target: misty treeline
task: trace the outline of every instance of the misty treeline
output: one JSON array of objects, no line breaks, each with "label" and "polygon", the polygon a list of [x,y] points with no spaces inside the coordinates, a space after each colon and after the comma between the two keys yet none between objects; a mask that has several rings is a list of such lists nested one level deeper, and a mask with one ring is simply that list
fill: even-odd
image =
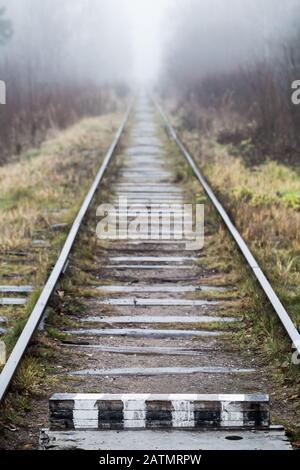
[{"label": "misty treeline", "polygon": [[219,122],[218,137],[220,143],[230,143],[241,147],[252,161],[258,162],[268,158],[275,158],[284,161],[297,161],[300,157],[300,108],[292,104],[291,98],[292,92],[291,85],[294,80],[300,79],[300,0],[185,0],[184,5],[179,2],[170,12],[175,25],[168,41],[165,71],[166,79],[164,89],[165,93],[176,92],[178,105],[185,109],[184,125],[203,132],[212,126],[215,121]]},{"label": "misty treeline", "polygon": [[6,82],[7,92],[6,105],[0,107],[0,163],[9,160],[10,156],[19,153],[24,149],[39,144],[46,136],[50,128],[64,128],[82,117],[97,115],[114,108],[116,96],[126,93],[126,89],[119,83],[124,79],[124,71],[129,70],[130,47],[125,25],[121,16],[114,15],[120,0],[62,0],[1,0],[0,5],[0,79]]}]

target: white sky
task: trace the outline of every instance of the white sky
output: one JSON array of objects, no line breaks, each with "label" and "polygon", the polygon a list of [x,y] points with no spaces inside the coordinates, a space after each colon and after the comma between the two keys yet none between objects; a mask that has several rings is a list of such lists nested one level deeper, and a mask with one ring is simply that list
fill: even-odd
[{"label": "white sky", "polygon": [[[99,36],[101,55],[104,56],[105,50],[112,64],[116,64],[115,70],[120,69],[119,75],[139,81],[151,81],[157,77],[160,68],[165,34],[164,29],[166,13],[169,6],[177,2],[178,0],[75,0],[79,13],[82,8],[85,15],[94,14],[95,22],[99,14]],[[43,0],[0,0],[0,3],[7,6],[7,16],[12,19],[15,29],[15,38],[18,39],[18,31],[22,33],[25,27],[34,27],[34,22],[29,20],[31,11],[35,4],[43,3]],[[61,4],[67,7],[71,4],[74,11],[74,1],[68,0],[61,0]],[[107,31],[107,43],[102,43],[105,31]],[[128,57],[128,68],[124,71],[124,64]],[[83,25],[89,25],[83,14]],[[85,35],[94,34],[88,28]],[[86,67],[84,60],[81,67]],[[101,23],[105,17],[106,24]],[[52,0],[46,0],[50,5]],[[88,55],[87,61],[92,61]],[[47,33],[48,26],[44,25]],[[40,21],[38,17],[34,20]],[[56,0],[55,4],[60,2]],[[185,2],[186,0],[179,0]]]},{"label": "white sky", "polygon": [[172,0],[125,0],[124,4],[131,26],[132,41],[134,50],[134,66],[133,75],[136,80],[144,82],[150,81],[156,77],[160,68],[161,52],[161,46],[164,33],[162,29],[164,16],[168,7]]}]

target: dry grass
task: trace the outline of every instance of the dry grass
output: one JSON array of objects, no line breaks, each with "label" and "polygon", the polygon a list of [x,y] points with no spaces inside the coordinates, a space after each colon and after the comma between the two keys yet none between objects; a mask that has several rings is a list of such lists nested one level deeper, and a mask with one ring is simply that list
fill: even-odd
[{"label": "dry grass", "polygon": [[291,314],[296,325],[300,327],[300,308],[297,302],[300,297],[300,292],[298,288],[300,277],[300,214],[298,210],[300,201],[300,180],[297,170],[273,161],[269,161],[259,166],[253,167],[246,166],[242,159],[231,155],[228,147],[217,143],[214,138],[214,133],[199,136],[198,132],[184,130],[182,134],[185,141],[201,167],[203,172],[222,201],[242,235],[246,240],[271,281],[281,299]]},{"label": "dry grass", "polygon": [[[43,144],[41,148],[32,150],[23,154],[19,162],[0,167],[0,248],[0,284],[14,284],[33,285],[36,289],[30,296],[26,307],[2,307],[1,312],[8,320],[8,331],[4,338],[8,351],[12,349],[39,295],[39,287],[43,285],[51,267],[54,263],[66,237],[68,226],[72,222],[86,192],[106,152],[121,121],[123,112],[86,119],[60,133]],[[67,223],[66,227],[58,231],[51,229],[51,224]],[[34,239],[42,240],[45,245],[40,247],[32,244]],[[21,250],[25,254],[21,258],[10,255]]]},{"label": "dry grass", "polygon": [[24,154],[20,162],[5,166],[0,168],[0,223],[1,227],[0,236],[0,245],[2,249],[23,248],[27,246],[36,230],[62,221],[68,222],[69,218],[65,213],[63,217],[57,213],[61,209],[72,209],[74,200],[80,200],[82,196],[82,185],[89,181],[100,162],[101,157],[111,142],[112,134],[119,122],[120,115],[108,115],[97,118],[87,119],[60,134],[55,138],[44,143],[38,151],[34,150]]}]

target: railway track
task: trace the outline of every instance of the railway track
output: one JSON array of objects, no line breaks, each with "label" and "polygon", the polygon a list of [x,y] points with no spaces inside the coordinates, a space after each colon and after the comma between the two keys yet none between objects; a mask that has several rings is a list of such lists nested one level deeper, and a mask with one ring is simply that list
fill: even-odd
[{"label": "railway track", "polygon": [[[102,448],[140,448],[151,445],[155,448],[264,448],[288,448],[282,428],[269,426],[268,379],[262,376],[249,356],[241,356],[229,348],[231,332],[243,327],[243,319],[226,313],[226,302],[236,296],[234,286],[218,286],[214,272],[202,265],[201,259],[206,247],[186,250],[189,233],[182,238],[176,226],[160,240],[156,231],[148,237],[149,207],[155,216],[154,204],[166,204],[161,213],[168,212],[167,206],[171,204],[175,213],[181,213],[182,205],[190,202],[189,190],[174,178],[174,162],[168,152],[168,139],[178,146],[205,192],[223,220],[295,345],[300,350],[299,334],[248,248],[186,150],[182,145],[158,104],[141,97],[128,110],[116,137],[75,220],[59,258],[27,323],[1,375],[0,396],[2,400],[31,339],[41,320],[48,302],[63,272],[68,276],[68,261],[83,221],[112,159],[118,163],[118,175],[114,178],[109,201],[102,201],[115,206],[118,218],[126,212],[119,199],[125,197],[129,205],[142,204],[140,235],[134,239],[128,239],[125,228],[118,227],[125,237],[113,240],[98,240],[94,253],[93,284],[82,285],[82,289],[89,290],[89,295],[81,299],[83,305],[72,326],[62,328],[64,356],[58,366],[57,375],[69,378],[68,393],[56,393],[50,400],[50,430],[41,431],[40,448],[99,448],[99,438]],[[125,128],[128,134],[122,150],[118,147]],[[93,217],[82,230],[95,231]],[[163,218],[159,231],[170,227],[168,220]],[[173,434],[164,435],[164,429],[173,429]],[[162,123],[166,127],[169,137],[162,133]],[[116,434],[115,430],[123,430],[126,434]]]}]

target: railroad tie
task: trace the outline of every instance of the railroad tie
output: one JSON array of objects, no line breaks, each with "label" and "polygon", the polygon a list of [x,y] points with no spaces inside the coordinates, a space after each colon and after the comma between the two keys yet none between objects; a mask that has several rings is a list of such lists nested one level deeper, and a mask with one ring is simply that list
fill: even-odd
[{"label": "railroad tie", "polygon": [[150,429],[220,429],[268,429],[270,423],[269,406],[269,395],[223,394],[135,394],[56,394],[51,397],[49,402],[50,416],[50,430],[80,430],[91,429],[95,430]]}]

